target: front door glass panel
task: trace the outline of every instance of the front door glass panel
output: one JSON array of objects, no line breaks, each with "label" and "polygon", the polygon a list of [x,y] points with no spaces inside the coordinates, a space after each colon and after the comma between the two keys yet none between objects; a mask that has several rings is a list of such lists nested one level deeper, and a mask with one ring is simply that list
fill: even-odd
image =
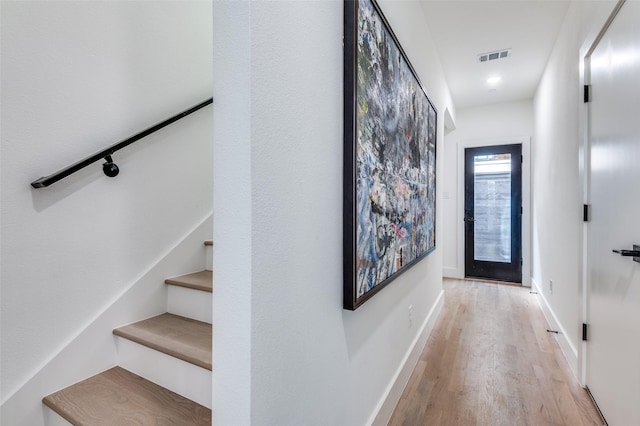
[{"label": "front door glass panel", "polygon": [[475,208],[474,217],[475,222],[474,231],[474,259],[482,261],[510,263],[512,258],[511,245],[511,153],[500,154],[480,155],[474,156],[474,204]]}]

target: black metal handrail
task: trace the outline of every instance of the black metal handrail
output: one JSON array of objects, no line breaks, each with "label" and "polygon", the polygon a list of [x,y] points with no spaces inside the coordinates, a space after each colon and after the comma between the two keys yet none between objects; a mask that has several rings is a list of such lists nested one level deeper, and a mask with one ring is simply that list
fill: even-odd
[{"label": "black metal handrail", "polygon": [[54,173],[31,182],[31,186],[35,188],[45,188],[66,177],[101,159],[107,160],[103,165],[103,172],[110,177],[114,177],[119,173],[119,169],[110,156],[117,151],[169,125],[213,103],[213,97],[202,102],[167,119],[132,136],[101,151],[87,157],[73,164]]}]

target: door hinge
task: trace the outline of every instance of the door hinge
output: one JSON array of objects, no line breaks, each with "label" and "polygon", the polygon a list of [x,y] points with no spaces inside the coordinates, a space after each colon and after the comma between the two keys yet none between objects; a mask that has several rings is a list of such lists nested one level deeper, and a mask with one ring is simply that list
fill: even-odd
[{"label": "door hinge", "polygon": [[521,165],[523,162],[523,155],[519,156],[522,158],[520,158],[521,160]]},{"label": "door hinge", "polygon": [[520,213],[522,216],[523,212],[523,208],[521,205]]},{"label": "door hinge", "polygon": [[590,85],[584,85],[584,93],[583,100],[584,98],[584,103],[588,103],[590,100]]},{"label": "door hinge", "polygon": [[583,221],[585,222],[589,222],[591,218],[591,206],[588,204],[584,204],[583,207]]},{"label": "door hinge", "polygon": [[587,341],[588,339],[588,325],[585,323],[583,323],[582,326],[582,341]]}]

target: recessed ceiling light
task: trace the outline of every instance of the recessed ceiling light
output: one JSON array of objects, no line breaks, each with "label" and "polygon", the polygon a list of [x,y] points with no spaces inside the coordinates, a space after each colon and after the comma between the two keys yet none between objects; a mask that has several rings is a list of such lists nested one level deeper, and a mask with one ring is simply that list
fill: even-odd
[{"label": "recessed ceiling light", "polygon": [[501,81],[501,77],[497,76],[492,76],[494,77],[491,77],[486,80],[488,84],[493,85],[494,85],[500,82]]}]

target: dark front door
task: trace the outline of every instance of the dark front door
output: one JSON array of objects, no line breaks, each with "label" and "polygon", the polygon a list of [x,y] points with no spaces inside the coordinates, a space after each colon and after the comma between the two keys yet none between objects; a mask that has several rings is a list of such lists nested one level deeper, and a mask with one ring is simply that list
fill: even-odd
[{"label": "dark front door", "polygon": [[522,233],[521,229],[522,215],[522,167],[521,144],[466,148],[465,151],[465,276],[472,278],[479,278],[522,283]]}]

